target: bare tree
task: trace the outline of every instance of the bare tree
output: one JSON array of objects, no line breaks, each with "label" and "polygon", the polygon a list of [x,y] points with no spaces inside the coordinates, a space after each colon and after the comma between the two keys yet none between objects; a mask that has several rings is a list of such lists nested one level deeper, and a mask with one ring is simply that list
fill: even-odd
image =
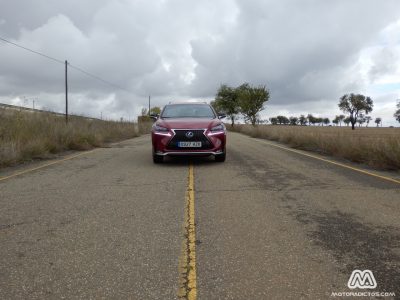
[{"label": "bare tree", "polygon": [[357,119],[357,122],[359,125],[360,128],[364,122],[365,124],[366,119],[365,121],[365,117],[364,115],[360,113]]},{"label": "bare tree", "polygon": [[142,108],[141,111],[141,116],[145,116],[148,115],[148,109],[146,108]]},{"label": "bare tree", "polygon": [[345,115],[341,115],[337,116],[339,117],[339,124],[341,127],[341,124],[344,120],[346,117]]},{"label": "bare tree", "polygon": [[369,123],[372,119],[372,117],[370,116],[365,116],[364,118],[367,124],[366,123],[366,127],[368,127]]}]

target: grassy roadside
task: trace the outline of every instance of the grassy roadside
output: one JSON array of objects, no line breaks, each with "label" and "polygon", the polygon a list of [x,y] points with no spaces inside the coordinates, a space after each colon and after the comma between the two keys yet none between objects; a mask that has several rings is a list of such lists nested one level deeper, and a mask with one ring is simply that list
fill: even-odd
[{"label": "grassy roadside", "polygon": [[10,166],[15,164],[34,159],[46,158],[53,154],[68,150],[86,150],[104,145],[104,144],[138,136],[136,125],[132,123],[124,122],[105,121],[71,116],[69,124],[65,125],[65,119],[60,116],[41,112],[39,113],[19,111],[9,111],[4,109],[0,109],[0,167]]},{"label": "grassy roadside", "polygon": [[400,170],[400,128],[358,128],[353,131],[347,127],[330,127],[308,126],[286,126],[258,125],[254,127],[246,124],[236,124],[232,129],[230,125],[227,125],[228,130],[242,133],[253,137],[266,139],[276,141],[287,144],[291,147],[325,154],[349,160],[353,162],[362,163],[378,169],[395,170]]}]

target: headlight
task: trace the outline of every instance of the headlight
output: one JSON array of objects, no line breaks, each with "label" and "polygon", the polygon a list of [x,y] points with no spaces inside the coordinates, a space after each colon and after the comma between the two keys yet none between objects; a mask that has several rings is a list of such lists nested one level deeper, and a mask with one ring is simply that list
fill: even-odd
[{"label": "headlight", "polygon": [[159,132],[166,133],[170,131],[166,128],[156,124],[155,125],[154,123],[153,128],[155,132]]},{"label": "headlight", "polygon": [[223,124],[219,124],[219,125],[212,127],[210,131],[214,133],[215,132],[225,131],[225,126]]}]

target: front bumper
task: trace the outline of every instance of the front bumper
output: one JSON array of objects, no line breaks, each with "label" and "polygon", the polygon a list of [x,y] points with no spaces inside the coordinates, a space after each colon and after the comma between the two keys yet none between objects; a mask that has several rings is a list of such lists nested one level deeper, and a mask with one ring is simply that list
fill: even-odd
[{"label": "front bumper", "polygon": [[217,152],[209,151],[177,151],[159,152],[155,152],[155,155],[164,156],[201,156],[218,155],[223,153],[222,149],[221,151],[215,151]]},{"label": "front bumper", "polygon": [[[188,155],[201,156],[216,155],[221,154],[225,151],[226,137],[226,131],[214,132],[210,132],[205,129],[174,129],[167,133],[162,133],[152,132],[152,136],[153,154],[161,156],[171,156]],[[176,138],[176,132],[180,130],[185,130],[192,131],[201,130],[205,136],[200,138],[206,139],[206,143],[207,145],[206,149],[190,148],[186,148],[180,149],[176,147],[176,144],[172,143]]]}]

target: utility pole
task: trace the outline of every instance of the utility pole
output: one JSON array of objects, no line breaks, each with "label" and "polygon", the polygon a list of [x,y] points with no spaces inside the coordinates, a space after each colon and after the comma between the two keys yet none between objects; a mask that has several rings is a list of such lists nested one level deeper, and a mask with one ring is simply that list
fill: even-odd
[{"label": "utility pole", "polygon": [[151,99],[150,101],[150,96],[149,94],[148,105],[148,114],[150,117],[150,105],[151,101],[150,103]]},{"label": "utility pole", "polygon": [[65,60],[65,110],[66,124],[68,124],[68,62],[69,61]]},{"label": "utility pole", "polygon": [[33,98],[32,103],[33,101],[33,106],[32,106],[34,111],[35,107],[35,100]]}]

